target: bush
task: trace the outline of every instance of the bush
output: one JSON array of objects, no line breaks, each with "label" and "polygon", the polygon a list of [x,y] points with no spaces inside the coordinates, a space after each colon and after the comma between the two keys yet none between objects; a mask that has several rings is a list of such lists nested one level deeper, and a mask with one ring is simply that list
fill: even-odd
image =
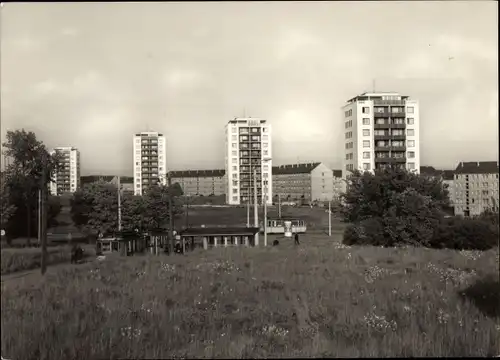
[{"label": "bush", "polygon": [[[3,275],[23,271],[32,270],[41,267],[41,248],[25,248],[23,249],[1,249],[1,258],[0,273]],[[48,265],[53,265],[68,262],[70,262],[71,256],[71,246],[60,246],[54,248],[48,249]],[[83,257],[87,257],[92,255],[92,251],[89,251],[87,247]]]},{"label": "bush", "polygon": [[461,250],[487,250],[497,246],[499,234],[498,227],[480,218],[463,218],[457,216],[443,220],[434,231],[433,237],[429,246],[435,248],[445,248]]},{"label": "bush", "polygon": [[343,243],[346,245],[365,245],[382,246],[386,245],[386,239],[384,233],[384,227],[382,218],[370,218],[357,223],[349,225],[344,231],[344,236]]}]

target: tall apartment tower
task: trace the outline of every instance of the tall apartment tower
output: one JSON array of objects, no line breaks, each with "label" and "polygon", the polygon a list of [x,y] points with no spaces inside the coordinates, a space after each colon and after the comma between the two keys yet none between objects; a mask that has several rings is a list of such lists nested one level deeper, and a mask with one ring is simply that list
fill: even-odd
[{"label": "tall apartment tower", "polygon": [[157,132],[142,132],[134,135],[133,141],[134,171],[134,195],[142,195],[147,190],[149,186],[159,184],[166,184],[167,178],[166,155],[166,144],[165,137],[161,134]]},{"label": "tall apartment tower", "polygon": [[419,172],[420,166],[419,131],[419,105],[417,100],[410,100],[408,96],[403,96],[397,93],[364,93],[349,100],[342,110],[342,123],[344,135],[343,178],[356,169],[362,171],[370,171],[390,166],[395,167],[404,167],[409,170]]},{"label": "tall apartment tower", "polygon": [[49,153],[52,155],[59,154],[59,166],[56,173],[55,172],[53,181],[51,181],[49,186],[51,194],[57,196],[67,193],[74,193],[80,186],[80,153],[75,147],[56,147]]},{"label": "tall apartment tower", "polygon": [[[228,122],[225,128],[226,146],[225,167],[227,180],[226,203],[233,205],[250,203],[254,203],[254,182],[256,180],[258,203],[263,205],[264,195],[267,191],[267,203],[272,205],[272,140],[271,126],[265,119],[251,118],[236,118]],[[254,168],[256,171],[256,177],[254,180]]]}]

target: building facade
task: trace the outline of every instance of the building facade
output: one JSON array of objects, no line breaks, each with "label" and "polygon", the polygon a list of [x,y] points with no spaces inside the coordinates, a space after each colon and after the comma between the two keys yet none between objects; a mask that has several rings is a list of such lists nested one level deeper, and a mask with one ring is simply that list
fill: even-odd
[{"label": "building facade", "polygon": [[335,199],[334,174],[325,164],[318,162],[316,163],[296,164],[276,166],[272,168],[272,177],[274,196],[274,203],[278,203],[278,198],[282,201],[291,201],[303,204],[308,204],[315,201],[329,201]]},{"label": "building facade", "polygon": [[336,201],[340,200],[340,196],[346,191],[346,183],[345,179],[342,178],[342,170],[334,170],[332,171],[333,175],[332,177],[333,189],[333,196],[332,200]]},{"label": "building facade", "polygon": [[[254,191],[254,185],[256,182],[258,203],[262,203],[266,193],[268,205],[272,203],[273,186],[271,174],[272,162],[272,135],[271,126],[265,119],[249,118],[236,118],[227,123],[225,130],[226,146],[225,167],[227,179],[226,203],[232,205],[245,204],[248,202],[253,203]],[[254,179],[254,170],[256,170],[256,176]]]},{"label": "building facade", "polygon": [[80,153],[75,147],[56,147],[49,153],[52,155],[59,154],[59,163],[58,169],[54,175],[53,181],[49,184],[51,194],[57,196],[67,193],[74,193],[80,186]]},{"label": "building facade", "polygon": [[172,171],[171,174],[172,183],[179,183],[183,190],[185,196],[216,196],[225,195],[227,187],[226,181],[225,170],[221,169],[217,170],[198,170],[176,171]]},{"label": "building facade", "polygon": [[371,171],[375,169],[381,169],[389,166],[398,167],[404,167],[418,173],[420,165],[419,136],[419,105],[417,100],[411,100],[407,96],[392,93],[364,93],[349,100],[342,110],[342,125],[345,136],[343,156],[343,178],[356,169],[362,171]]},{"label": "building facade", "polygon": [[151,185],[160,184],[166,184],[167,179],[166,150],[166,142],[163,134],[156,132],[142,132],[134,135],[133,140],[134,181],[134,191],[135,195],[142,195]]},{"label": "building facade", "polygon": [[491,161],[487,162],[461,162],[457,167],[455,171],[454,188],[454,199],[453,199],[455,214],[465,216],[476,216],[488,209],[493,209],[498,211],[499,203],[499,167],[498,162]]}]

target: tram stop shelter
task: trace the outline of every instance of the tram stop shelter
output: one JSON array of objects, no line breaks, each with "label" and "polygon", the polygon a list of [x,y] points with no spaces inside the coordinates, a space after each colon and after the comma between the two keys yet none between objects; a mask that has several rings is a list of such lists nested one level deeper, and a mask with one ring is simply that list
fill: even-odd
[{"label": "tram stop shelter", "polygon": [[141,234],[137,232],[133,231],[122,231],[110,236],[100,236],[97,240],[97,253],[107,254],[112,253],[118,253],[121,255],[131,255],[135,253],[143,253],[147,246],[147,239]]},{"label": "tram stop shelter", "polygon": [[180,232],[180,235],[183,242],[188,250],[193,250],[198,247],[206,250],[207,249],[213,247],[221,246],[225,247],[230,246],[254,246],[255,242],[256,234],[258,234],[260,229],[257,227],[205,227],[201,228],[188,228]]}]

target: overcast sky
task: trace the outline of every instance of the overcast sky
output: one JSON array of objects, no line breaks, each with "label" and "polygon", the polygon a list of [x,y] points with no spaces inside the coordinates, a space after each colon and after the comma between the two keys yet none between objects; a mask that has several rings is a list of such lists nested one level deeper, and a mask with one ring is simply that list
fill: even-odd
[{"label": "overcast sky", "polygon": [[164,133],[167,139],[169,169],[207,169],[224,167],[224,127],[228,120],[242,115],[266,118],[273,126],[273,164],[322,160],[334,169],[341,166],[343,131],[341,107],[351,97],[372,89],[373,78],[379,91],[396,91],[421,101],[421,164],[453,169],[459,161],[494,160],[498,159],[498,85],[497,2],[465,1],[416,2],[321,2],[107,3],[6,3],[1,8],[1,134],[3,142],[7,130],[23,128],[34,131],[48,146],[76,146],[81,152],[83,174],[132,174],[132,136],[135,132],[152,130]]}]

